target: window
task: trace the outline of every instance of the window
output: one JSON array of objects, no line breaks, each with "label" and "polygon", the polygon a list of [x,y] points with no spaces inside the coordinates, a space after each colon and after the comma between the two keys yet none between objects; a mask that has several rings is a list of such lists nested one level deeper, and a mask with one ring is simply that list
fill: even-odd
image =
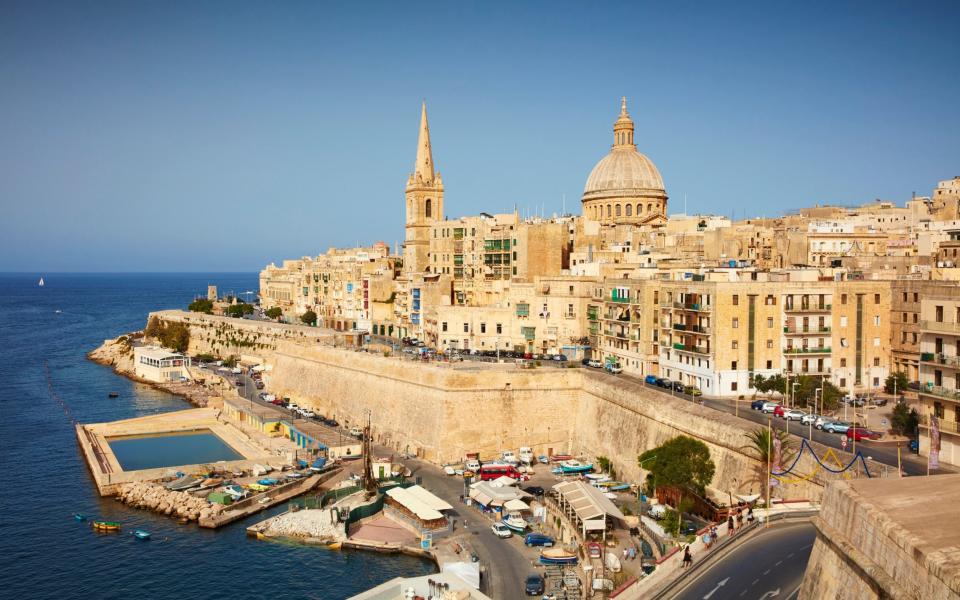
[{"label": "window", "polygon": [[841,294],[841,304],[843,305],[847,304],[847,294]]},{"label": "window", "polygon": [[772,339],[768,339],[766,343],[766,347],[769,349],[772,349],[773,347],[773,341]]},{"label": "window", "polygon": [[619,204],[618,203],[615,207],[615,215],[616,217],[620,217],[621,215],[621,205]]},{"label": "window", "polygon": [[737,370],[737,361],[731,361],[731,370]]},{"label": "window", "polygon": [[847,359],[845,358],[841,358],[840,361],[840,365],[842,368],[847,366]]},{"label": "window", "polygon": [[874,387],[878,387],[879,385],[879,377],[874,377],[873,380],[873,385]]},{"label": "window", "polygon": [[570,285],[572,286],[569,286],[569,294],[572,295],[574,294],[574,286]]},{"label": "window", "polygon": [[447,332],[448,330],[448,323],[446,322],[442,322],[442,330],[443,332]]},{"label": "window", "polygon": [[774,320],[773,317],[768,317],[767,320],[767,327],[769,328],[773,328],[774,324]]},{"label": "window", "polygon": [[845,378],[841,378],[839,381],[839,387],[841,388],[845,388],[846,386],[846,380]]},{"label": "window", "polygon": [[497,323],[496,326],[496,332],[497,334],[501,334],[502,332],[502,325],[501,323]]},{"label": "window", "polygon": [[770,370],[771,368],[772,370],[772,362],[771,360],[767,360],[766,363],[766,369]]},{"label": "window", "polygon": [[918,313],[913,313],[913,317],[912,320],[914,324],[918,323]]},{"label": "window", "polygon": [[463,323],[463,329],[464,333],[468,333],[469,331],[469,324],[467,323]]},{"label": "window", "polygon": [[878,367],[880,366],[880,358],[878,357],[874,357],[873,362],[873,366]]},{"label": "window", "polygon": [[880,315],[875,315],[874,320],[874,325],[879,326],[881,323],[881,319]]},{"label": "window", "polygon": [[735,317],[732,320],[732,327],[733,329],[737,329],[739,325],[739,319]]},{"label": "window", "polygon": [[842,327],[846,327],[847,325],[847,317],[845,316],[841,316],[840,319],[840,326]]},{"label": "window", "polygon": [[737,391],[738,387],[738,383],[736,382],[731,382],[730,390],[733,391]]},{"label": "window", "polygon": [[879,347],[880,345],[880,339],[879,337],[875,337],[874,339],[873,337],[873,346],[875,347]]},{"label": "window", "polygon": [[902,300],[903,302],[907,302],[908,300],[908,296],[907,292],[903,292],[902,295]]},{"label": "window", "polygon": [[736,306],[739,304],[739,296],[738,294],[734,294],[732,297],[732,303],[735,307]]},{"label": "window", "polygon": [[427,218],[431,218],[432,214],[432,202],[430,198],[428,198],[425,202],[425,217]]},{"label": "window", "polygon": [[481,323],[480,326],[480,331],[481,333],[485,333],[486,331],[486,327],[485,323]]},{"label": "window", "polygon": [[935,307],[935,320],[938,324],[943,322],[943,317],[944,313],[943,306],[939,305]]},{"label": "window", "polygon": [[841,347],[847,347],[849,346],[848,342],[846,338],[841,338],[840,343],[841,343]]},{"label": "window", "polygon": [[914,292],[913,295],[913,302],[919,302],[919,296],[918,292]]},{"label": "window", "polygon": [[731,344],[731,348],[735,350],[738,349],[738,340],[732,340]]},{"label": "window", "polygon": [[609,203],[606,207],[606,211],[607,215],[608,218],[612,216],[612,207]]}]

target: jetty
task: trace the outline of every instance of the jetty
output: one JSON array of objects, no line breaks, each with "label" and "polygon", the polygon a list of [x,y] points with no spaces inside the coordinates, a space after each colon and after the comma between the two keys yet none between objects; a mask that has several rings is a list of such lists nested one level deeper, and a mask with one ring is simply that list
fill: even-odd
[{"label": "jetty", "polygon": [[262,495],[254,496],[233,504],[227,509],[199,520],[198,524],[202,527],[209,528],[218,528],[270,508],[300,495],[311,491],[340,472],[341,468],[333,468],[328,471],[311,476],[305,479],[277,486],[271,489],[266,496]]}]

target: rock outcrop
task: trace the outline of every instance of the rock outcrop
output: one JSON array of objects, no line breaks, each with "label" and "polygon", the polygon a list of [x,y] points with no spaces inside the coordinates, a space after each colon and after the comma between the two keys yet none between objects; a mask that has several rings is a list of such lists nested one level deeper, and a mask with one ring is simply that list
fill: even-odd
[{"label": "rock outcrop", "polygon": [[202,518],[208,518],[222,512],[224,508],[221,504],[212,504],[205,499],[194,496],[186,492],[171,491],[159,484],[144,482],[136,482],[122,485],[118,490],[117,499],[132,507],[149,510],[172,517],[196,521]]}]

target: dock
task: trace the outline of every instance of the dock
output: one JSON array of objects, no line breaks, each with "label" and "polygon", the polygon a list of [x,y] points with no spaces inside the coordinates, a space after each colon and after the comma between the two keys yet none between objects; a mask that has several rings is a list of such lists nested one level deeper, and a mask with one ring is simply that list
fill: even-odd
[{"label": "dock", "polygon": [[340,472],[340,468],[334,468],[329,471],[309,477],[305,479],[274,487],[267,494],[270,501],[262,502],[264,496],[259,494],[231,505],[229,509],[207,519],[201,519],[198,523],[201,527],[210,528],[218,528],[270,508],[314,489]]}]

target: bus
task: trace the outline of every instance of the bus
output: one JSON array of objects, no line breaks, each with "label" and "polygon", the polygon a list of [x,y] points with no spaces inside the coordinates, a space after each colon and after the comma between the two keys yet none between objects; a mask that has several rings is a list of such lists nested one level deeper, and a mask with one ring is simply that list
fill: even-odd
[{"label": "bus", "polygon": [[479,477],[481,481],[493,480],[503,476],[507,476],[520,481],[522,477],[521,473],[512,465],[506,464],[487,464],[481,466],[479,473]]}]

